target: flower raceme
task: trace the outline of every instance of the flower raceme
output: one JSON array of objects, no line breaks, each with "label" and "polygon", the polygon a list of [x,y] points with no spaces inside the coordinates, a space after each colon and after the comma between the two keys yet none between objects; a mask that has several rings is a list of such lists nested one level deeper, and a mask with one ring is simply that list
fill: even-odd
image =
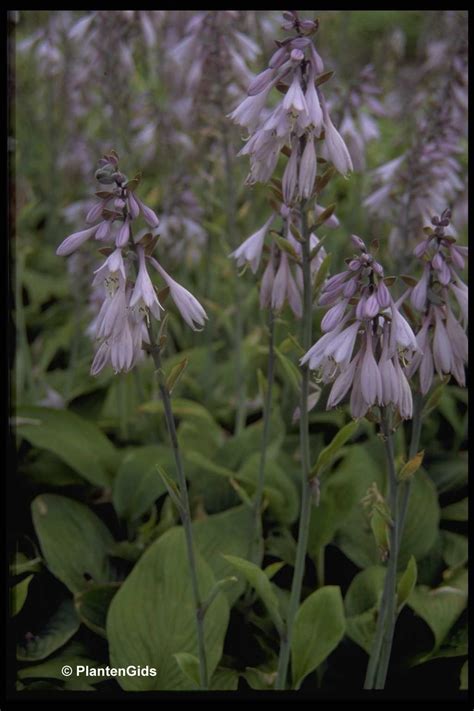
[{"label": "flower raceme", "polygon": [[[279,155],[283,152],[288,159],[281,181],[272,179],[272,199],[273,213],[263,226],[242,243],[231,255],[239,267],[248,264],[254,274],[258,271],[265,249],[265,239],[278,216],[282,224],[277,237],[272,243],[260,290],[260,305],[279,311],[287,302],[297,318],[302,316],[302,297],[303,287],[301,242],[294,237],[294,233],[302,233],[302,203],[309,208],[309,200],[314,197],[317,166],[316,140],[324,138],[323,150],[338,171],[346,173],[352,169],[352,162],[343,140],[331,121],[326,103],[317,85],[324,66],[311,38],[318,28],[317,22],[299,19],[297,13],[285,12],[283,29],[295,35],[276,42],[278,48],[271,58],[268,67],[253,79],[248,89],[248,95],[229,116],[234,122],[248,129],[250,135],[239,155],[249,154],[250,172],[246,183],[267,182],[276,170]],[[313,280],[326,254],[314,231],[310,229],[311,273]],[[274,87],[284,95],[272,109],[266,109],[269,94]],[[327,227],[337,227],[339,223],[334,215],[328,213],[324,221]],[[316,220],[326,210],[316,203],[313,209]]]},{"label": "flower raceme", "polygon": [[445,233],[451,217],[449,210],[445,210],[441,215],[432,217],[432,228],[427,237],[418,244],[414,251],[415,255],[423,262],[423,273],[417,284],[412,288],[410,296],[411,304],[421,315],[421,323],[417,336],[419,350],[409,367],[408,374],[413,377],[418,371],[421,393],[424,395],[430,390],[435,372],[441,376],[452,375],[461,387],[465,385],[465,365],[468,359],[468,341],[465,331],[468,319],[468,287],[461,279],[457,270],[463,269],[468,248],[457,244],[455,238]]},{"label": "flower raceme", "polygon": [[[294,16],[283,26],[289,31],[296,31],[296,36],[277,43],[278,48],[270,59],[268,67],[253,79],[248,89],[248,95],[229,116],[232,120],[249,131],[249,136],[239,155],[249,155],[251,168],[247,180],[249,184],[268,181],[275,170],[280,152],[285,148],[290,155],[283,177],[283,193],[286,205],[311,196],[315,180],[317,163],[315,140],[325,137],[323,152],[339,172],[346,174],[352,170],[352,161],[344,141],[332,122],[325,100],[317,84],[324,70],[324,64],[309,35],[314,34],[318,26],[316,22],[306,21],[307,28],[302,30],[302,22]],[[283,98],[269,110],[265,109],[270,92],[275,88],[283,93]],[[302,148],[301,138],[305,142]]]},{"label": "flower raceme", "polygon": [[[302,244],[293,236],[292,226],[301,231],[301,215],[298,209],[290,209],[282,204],[279,215],[283,222],[283,227],[279,236],[287,245],[288,252],[280,248],[279,243],[273,240],[269,248],[265,245],[265,241],[278,214],[274,213],[260,229],[241,244],[230,256],[236,260],[237,266],[242,267],[248,264],[253,273],[257,272],[263,259],[264,252],[268,252],[268,259],[263,273],[260,290],[260,308],[270,307],[279,312],[287,302],[297,319],[302,317],[302,302],[303,280],[301,264],[302,254]],[[326,252],[315,233],[310,232],[310,248],[314,253],[311,263],[311,276],[314,281],[322,262],[326,256]],[[337,227],[340,221],[332,214],[325,224],[331,228]],[[323,207],[316,205],[316,214],[323,212]]]},{"label": "flower raceme", "polygon": [[[96,224],[66,238],[58,247],[56,253],[60,256],[70,256],[92,237],[103,244],[102,253],[106,255],[105,261],[95,272],[93,283],[95,290],[104,285],[103,299],[99,312],[89,330],[100,343],[91,367],[91,374],[96,375],[107,365],[111,365],[116,373],[129,371],[143,355],[143,343],[148,343],[148,329],[150,314],[159,321],[163,307],[148,271],[149,264],[160,274],[168,288],[171,296],[185,322],[194,330],[204,326],[207,316],[203,308],[191,293],[172,279],[151,254],[156,244],[157,236],[147,233],[135,241],[132,234],[132,223],[141,215],[147,224],[155,231],[160,222],[154,211],[143,203],[135,194],[139,180],[138,176],[130,181],[118,170],[118,155],[114,151],[100,159],[96,179],[102,184],[112,186],[109,191],[102,190],[95,194],[99,199],[87,213],[86,222]],[[138,262],[138,270],[133,281],[134,263]]]},{"label": "flower raceme", "polygon": [[322,290],[319,305],[330,307],[323,318],[321,324],[323,335],[301,359],[301,364],[307,363],[310,369],[318,371],[321,381],[333,383],[327,403],[327,409],[337,406],[350,391],[350,406],[352,415],[357,418],[364,416],[372,406],[394,406],[404,420],[412,417],[412,398],[411,391],[405,372],[406,365],[419,350],[415,335],[400,309],[403,298],[394,303],[386,283],[382,266],[378,263],[359,237],[353,236],[352,241],[360,251],[360,255],[348,260],[347,270],[328,279]]}]

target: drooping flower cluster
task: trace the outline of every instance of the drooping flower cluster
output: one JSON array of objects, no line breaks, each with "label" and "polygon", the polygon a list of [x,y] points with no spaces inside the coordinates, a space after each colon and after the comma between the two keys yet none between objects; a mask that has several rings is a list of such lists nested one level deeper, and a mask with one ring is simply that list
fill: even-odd
[{"label": "drooping flower cluster", "polygon": [[[279,311],[287,301],[296,317],[301,317],[303,281],[301,268],[302,244],[295,236],[302,233],[301,203],[314,197],[317,168],[316,141],[325,138],[322,151],[340,172],[346,173],[352,169],[351,158],[343,140],[331,121],[326,103],[317,83],[329,78],[323,74],[324,66],[311,38],[318,28],[317,21],[301,20],[296,12],[285,12],[283,28],[292,35],[282,41],[275,41],[278,48],[271,58],[268,67],[253,79],[247,91],[248,95],[229,116],[234,122],[248,129],[249,137],[239,155],[250,155],[250,172],[246,183],[268,182],[276,169],[279,157],[283,153],[288,159],[281,181],[272,180],[272,201],[274,212],[264,225],[231,254],[239,266],[248,263],[255,274],[261,261],[265,237],[278,216],[282,221],[279,238],[272,243],[268,261],[263,275],[260,294],[260,304]],[[311,276],[315,277],[326,254],[310,224]],[[272,108],[266,108],[272,88],[280,91],[284,97]],[[339,221],[332,213],[324,220],[327,227],[336,227]],[[314,221],[324,212],[324,208],[316,203],[314,207]]]},{"label": "drooping flower cluster", "polygon": [[369,64],[365,66],[355,80],[351,82],[345,91],[341,87],[337,97],[327,102],[332,111],[337,111],[341,117],[339,130],[347,145],[356,171],[363,171],[366,166],[366,158],[367,144],[379,138],[380,132],[377,119],[388,114],[379,98],[381,90],[377,84],[373,65]]},{"label": "drooping flower cluster", "polygon": [[[140,142],[145,117],[140,105],[154,107],[150,97],[143,97],[130,90],[138,59],[143,65],[147,50],[149,63],[153,60],[152,53],[156,48],[165,11],[147,10],[96,10],[87,12],[61,11],[44,14],[47,19],[37,30],[18,43],[18,52],[30,56],[32,61],[31,70],[51,79],[45,84],[38,82],[39,88],[46,86],[47,92],[41,99],[48,113],[47,122],[58,120],[62,135],[57,139],[61,144],[55,169],[76,176],[80,170],[82,177],[87,175],[98,149],[94,139],[98,122],[103,121],[115,134],[114,139],[118,146],[122,143],[133,144],[134,150],[143,146]],[[142,151],[145,155],[149,150],[149,143]]]},{"label": "drooping flower cluster", "polygon": [[414,253],[423,262],[423,273],[410,295],[411,304],[421,315],[421,325],[417,335],[419,350],[409,366],[408,373],[410,377],[419,372],[420,392],[424,395],[430,390],[435,372],[441,376],[452,375],[461,387],[465,385],[465,368],[468,358],[468,341],[465,331],[468,321],[468,287],[459,276],[458,271],[464,269],[468,248],[457,244],[455,239],[446,233],[451,214],[449,210],[445,210],[440,216],[434,216],[431,221],[434,228],[427,228],[428,234],[417,246]]},{"label": "drooping flower cluster", "polygon": [[353,236],[352,241],[360,251],[360,255],[347,260],[347,270],[328,279],[321,293],[318,305],[330,307],[320,323],[323,334],[301,360],[301,364],[308,363],[310,369],[317,371],[321,380],[325,383],[333,382],[326,408],[332,408],[342,401],[350,390],[350,406],[352,415],[357,418],[363,417],[373,406],[385,407],[392,405],[404,420],[412,417],[412,399],[411,390],[404,369],[419,348],[412,329],[400,310],[404,297],[394,302],[384,277],[383,269],[359,237]]},{"label": "drooping flower cluster", "polygon": [[[325,137],[323,151],[339,172],[345,174],[352,170],[352,163],[347,147],[331,120],[326,102],[318,84],[329,77],[323,75],[324,65],[310,36],[317,31],[318,23],[310,20],[300,20],[295,12],[286,12],[283,28],[295,35],[277,43],[278,48],[271,58],[268,67],[253,79],[248,89],[248,97],[229,115],[236,123],[248,129],[249,137],[239,155],[249,155],[251,167],[247,183],[267,182],[276,168],[280,152],[285,149],[289,159],[283,175],[283,193],[285,204],[290,205],[295,201],[312,195],[316,173],[316,140]],[[265,110],[270,92],[275,88],[283,93],[283,98],[269,110]]]},{"label": "drooping flower cluster", "polygon": [[249,34],[243,31],[246,15],[244,11],[230,10],[195,12],[186,25],[183,38],[171,49],[176,89],[179,93],[180,117],[183,124],[189,127],[204,117],[219,117],[231,101],[241,97],[252,76],[249,65],[254,62],[260,52],[258,47]]},{"label": "drooping flower cluster", "polygon": [[463,177],[464,171],[459,157],[465,150],[463,143],[467,129],[467,42],[464,38],[466,28],[461,26],[441,43],[443,51],[435,53],[438,61],[442,55],[441,66],[444,70],[441,82],[438,70],[430,81],[428,66],[424,65],[418,77],[417,86],[411,105],[406,108],[414,118],[411,146],[403,154],[376,169],[373,173],[375,189],[363,203],[374,215],[391,221],[394,226],[390,236],[391,245],[412,247],[414,239],[433,214],[439,214],[447,204],[458,204],[461,196],[466,193],[466,185]]},{"label": "drooping flower cluster", "polygon": [[[282,228],[277,240],[272,240],[268,254],[268,260],[262,276],[260,292],[260,308],[267,307],[279,312],[287,302],[296,317],[301,318],[303,309],[302,304],[303,279],[301,263],[302,259],[302,244],[292,233],[292,227],[301,232],[301,214],[297,208],[290,209],[282,203],[279,213],[273,213],[264,225],[240,245],[230,256],[236,260],[237,266],[242,267],[247,263],[254,274],[258,271],[266,247],[265,240],[270,231],[272,225],[279,215],[282,220]],[[313,230],[310,234],[310,249],[314,256],[311,260],[311,276],[313,282],[326,255],[326,251]],[[333,228],[338,226],[339,220],[332,214],[325,223],[327,227]],[[317,213],[322,213],[324,208],[316,206]]]},{"label": "drooping flower cluster", "polygon": [[[139,181],[139,175],[129,181],[119,169],[117,154],[113,151],[100,160],[96,176],[99,183],[108,188],[99,190],[96,194],[98,198],[87,214],[86,220],[91,226],[66,238],[57,249],[58,256],[70,256],[87,241],[93,239],[101,243],[106,259],[96,271],[93,282],[93,286],[105,285],[105,297],[93,325],[93,332],[100,343],[91,368],[92,375],[99,373],[107,364],[111,364],[115,372],[126,372],[133,367],[142,354],[142,344],[148,342],[147,327],[149,323],[150,314],[159,320],[163,309],[157,290],[148,274],[148,265],[152,266],[161,276],[169,290],[170,295],[186,323],[193,329],[203,326],[207,317],[203,308],[191,293],[175,281],[151,255],[158,238],[149,232],[134,240],[132,229],[134,221],[141,217],[155,231],[160,222],[154,211],[143,203],[135,194]],[[134,263],[137,274],[134,280]]]}]

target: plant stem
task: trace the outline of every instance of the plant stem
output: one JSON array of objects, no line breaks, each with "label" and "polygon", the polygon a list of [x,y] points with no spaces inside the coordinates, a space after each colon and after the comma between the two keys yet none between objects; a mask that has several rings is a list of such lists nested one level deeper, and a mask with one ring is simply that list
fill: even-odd
[{"label": "plant stem", "polygon": [[386,573],[374,640],[372,646],[365,682],[364,689],[383,688],[378,686],[380,682],[379,675],[383,655],[384,665],[388,666],[388,662],[390,655],[394,624],[396,613],[396,578],[398,559],[398,551],[399,537],[398,533],[399,523],[397,499],[398,491],[398,483],[395,466],[393,438],[390,428],[390,418],[385,407],[382,412],[381,431],[384,437],[387,463],[389,491],[388,496],[388,502],[392,520],[390,531],[390,555]]},{"label": "plant stem", "polygon": [[202,689],[208,689],[208,677],[204,630],[204,621],[203,606],[200,598],[193,536],[191,516],[187,486],[172,408],[169,392],[165,383],[162,369],[160,348],[153,335],[151,326],[148,330],[150,341],[150,350],[156,370],[159,388],[164,407],[166,423],[171,442],[176,468],[179,487],[180,503],[181,501],[180,513],[184,531],[191,578],[191,584],[195,607],[197,637],[200,675],[200,685]]},{"label": "plant stem", "polygon": [[259,547],[262,537],[262,523],[261,512],[265,478],[265,468],[270,426],[270,421],[272,402],[272,392],[274,373],[274,316],[273,309],[269,308],[268,320],[269,338],[269,348],[267,368],[267,389],[265,394],[263,414],[263,426],[261,452],[257,483],[253,505],[253,518],[252,529],[250,539],[250,553],[249,557],[251,561],[257,563]]},{"label": "plant stem", "polygon": [[[423,397],[419,392],[414,395],[413,409],[412,430],[408,459],[412,459],[418,452],[422,425],[422,417]],[[400,546],[402,534],[408,506],[411,487],[411,478],[401,484],[399,508],[399,546]]]},{"label": "plant stem", "polygon": [[[237,401],[234,431],[236,435],[240,434],[244,428],[246,419],[246,392],[242,358],[242,346],[244,326],[243,317],[243,302],[242,285],[237,273],[235,279],[235,327],[234,331],[235,365],[235,382]],[[236,198],[231,151],[231,143],[227,123],[224,123],[222,131],[224,159],[226,178],[226,206],[228,231],[233,250],[237,246],[236,241]]]},{"label": "plant stem", "polygon": [[[310,373],[307,363],[302,368],[301,396],[300,409],[300,440],[302,467],[302,475],[301,508],[295,565],[286,624],[281,640],[280,653],[275,689],[285,689],[290,652],[293,624],[300,601],[308,539],[312,500],[311,484],[309,479],[310,467],[309,428],[307,405],[309,389],[309,377]],[[312,291],[310,265],[310,239],[305,209],[303,204],[301,208],[303,242],[302,247],[303,295],[303,332],[302,345],[305,352],[311,347],[312,318]]]}]

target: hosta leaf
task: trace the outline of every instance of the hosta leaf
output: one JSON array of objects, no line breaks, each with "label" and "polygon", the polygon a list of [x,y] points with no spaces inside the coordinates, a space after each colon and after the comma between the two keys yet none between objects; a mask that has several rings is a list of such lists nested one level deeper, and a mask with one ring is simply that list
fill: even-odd
[{"label": "hosta leaf", "polygon": [[74,593],[87,589],[91,581],[97,584],[111,581],[114,577],[113,570],[107,552],[114,542],[110,532],[100,519],[86,506],[69,498],[53,494],[42,494],[34,499],[31,506],[34,526],[48,569]]},{"label": "hosta leaf", "polygon": [[173,655],[180,669],[185,675],[191,683],[193,687],[199,688],[200,684],[200,680],[199,659],[193,654],[184,652],[180,653],[177,653]]},{"label": "hosta leaf", "polygon": [[[184,535],[182,527],[175,527],[168,531],[151,545],[139,560],[112,601],[107,618],[107,634],[112,665],[120,667],[132,664],[148,665],[158,669],[157,677],[122,677],[118,680],[124,690],[130,691],[190,689],[192,685],[180,669],[174,655],[184,653],[198,656],[194,607]],[[213,673],[220,659],[229,616],[229,609],[225,596],[220,592],[208,609],[204,623],[209,677]],[[215,578],[209,566],[197,551],[196,560],[200,599],[206,599],[215,583]]]},{"label": "hosta leaf", "polygon": [[465,536],[449,531],[445,531],[441,531],[442,549],[443,557],[447,565],[451,568],[456,568],[464,564],[468,559],[468,540]]},{"label": "hosta leaf", "polygon": [[[362,512],[360,502],[370,484],[377,478],[377,467],[363,446],[357,445],[352,445],[347,455],[335,466],[334,470],[327,470],[327,473],[322,475],[321,486],[321,496],[319,506],[312,510],[310,528],[308,549],[311,556],[316,557],[320,547],[329,543],[334,537],[339,528],[344,528],[351,519],[351,514],[355,511],[354,518],[362,518]],[[372,537],[370,543],[375,548]]]},{"label": "hosta leaf", "polygon": [[350,438],[353,437],[359,426],[358,421],[352,421],[339,430],[330,443],[320,453],[314,466],[311,471],[312,476],[319,476],[323,470],[328,467],[333,459],[339,451]]},{"label": "hosta leaf", "polygon": [[[425,472],[421,469],[417,473],[412,482],[408,509],[400,547],[399,564],[399,569],[405,568],[411,555],[418,561],[430,551],[438,535],[439,513],[439,506],[437,493],[433,484]],[[370,526],[369,518],[360,504],[354,508],[343,525],[338,532],[336,540],[342,551],[358,566],[362,568],[379,563],[380,559]],[[380,491],[384,491],[385,484],[383,474],[380,469],[374,468],[372,481],[376,481]]]},{"label": "hosta leaf", "polygon": [[88,628],[105,638],[106,636],[106,620],[108,609],[113,598],[119,589],[120,583],[110,583],[108,584],[98,585],[75,595],[75,608],[80,619]]},{"label": "hosta leaf", "polygon": [[[217,581],[235,575],[235,567],[224,558],[223,554],[229,554],[244,558],[248,554],[252,517],[252,511],[246,506],[241,505],[220,513],[209,516],[204,521],[198,521],[193,524],[196,545],[204,560],[208,561]],[[234,603],[243,591],[244,582],[237,582],[232,585],[226,586],[225,592],[230,604]]]},{"label": "hosta leaf", "polygon": [[69,411],[37,407],[21,407],[17,413],[18,418],[32,422],[18,425],[16,429],[18,436],[28,440],[33,446],[52,452],[90,483],[100,486],[109,486],[117,463],[117,453],[112,444],[98,428],[90,422]]},{"label": "hosta leaf", "polygon": [[87,685],[96,684],[104,680],[104,676],[92,677],[85,677],[84,673],[78,673],[77,666],[89,666],[90,668],[97,669],[101,666],[97,661],[87,656],[87,653],[83,645],[74,642],[69,645],[57,655],[38,664],[22,668],[18,672],[18,678],[23,679],[57,679],[63,681],[67,680],[62,671],[63,667],[67,665],[71,667],[74,672],[67,679],[68,688],[72,690],[80,688],[85,682]]},{"label": "hosta leaf", "polygon": [[458,521],[468,521],[468,498],[463,499],[445,507],[441,510],[441,517],[443,520]]},{"label": "hosta leaf", "polygon": [[467,603],[467,572],[463,571],[446,585],[442,585],[432,590],[426,586],[417,586],[408,599],[408,604],[418,616],[424,620],[433,632],[434,640],[434,650],[437,650],[447,635],[452,626],[465,608]]},{"label": "hosta leaf", "polygon": [[16,584],[11,588],[11,613],[13,617],[20,612],[23,607],[27,597],[29,585],[34,576],[30,575],[24,578]]},{"label": "hosta leaf", "polygon": [[347,591],[344,603],[347,617],[347,624],[346,635],[369,654],[376,628],[377,618],[377,611],[383,587],[386,571],[383,566],[371,566],[357,574],[352,581]]},{"label": "hosta leaf", "polygon": [[172,456],[169,448],[162,446],[150,445],[134,449],[125,456],[117,472],[113,486],[112,500],[116,511],[119,516],[130,521],[135,521],[148,511],[156,500],[167,490],[156,468],[157,464],[163,465],[166,469],[173,466]]},{"label": "hosta leaf", "polygon": [[278,601],[271,582],[262,570],[252,562],[232,555],[225,555],[224,557],[238,572],[242,574],[247,581],[256,591],[266,608],[276,628],[280,631],[282,628],[282,621]]},{"label": "hosta leaf", "polygon": [[49,620],[34,636],[18,646],[17,651],[17,658],[22,661],[39,661],[44,659],[56,651],[66,643],[77,631],[80,625],[80,620],[75,610],[72,600],[69,599],[62,602],[56,611]]},{"label": "hosta leaf", "polygon": [[211,691],[221,690],[228,691],[233,691],[237,690],[239,678],[239,674],[236,670],[222,667],[218,667],[212,677],[210,687]]},{"label": "hosta leaf", "polygon": [[312,593],[300,606],[295,617],[291,647],[293,687],[297,689],[305,677],[319,666],[337,646],[343,637],[345,630],[345,622],[343,602],[339,586],[326,586]]}]

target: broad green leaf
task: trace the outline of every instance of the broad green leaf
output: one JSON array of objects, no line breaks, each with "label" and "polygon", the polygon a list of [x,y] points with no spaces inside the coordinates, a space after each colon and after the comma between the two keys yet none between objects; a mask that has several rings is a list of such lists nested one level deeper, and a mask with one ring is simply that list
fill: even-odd
[{"label": "broad green leaf", "polygon": [[442,520],[459,521],[468,521],[468,498],[463,499],[445,507],[441,510],[441,516]]},{"label": "broad green leaf", "polygon": [[[227,578],[235,573],[235,567],[225,559],[222,554],[229,554],[243,558],[248,554],[252,521],[252,511],[246,506],[242,505],[220,513],[209,516],[204,520],[195,522],[193,526],[196,545],[204,560],[208,561],[217,581]],[[241,581],[225,587],[225,593],[231,606],[236,601],[243,591],[245,584]]]},{"label": "broad green leaf", "polygon": [[[215,458],[215,462],[235,472],[240,468],[251,454],[259,453],[261,449],[263,423],[261,419],[259,421],[245,428],[239,435],[228,439],[222,446],[216,454]],[[279,410],[275,408],[271,415],[269,428],[270,432],[270,441],[267,452],[269,460],[278,453],[284,439],[285,429]]]},{"label": "broad green leaf", "polygon": [[335,435],[330,444],[321,451],[314,466],[311,471],[311,476],[318,476],[328,467],[335,456],[344,445],[355,433],[359,426],[358,421],[354,421],[347,424]]},{"label": "broad green leaf", "polygon": [[211,691],[223,690],[224,691],[236,691],[238,686],[239,674],[236,670],[222,667],[218,667],[215,671],[212,677],[210,687]]},{"label": "broad green leaf", "polygon": [[457,622],[450,631],[439,648],[428,654],[424,653],[417,655],[410,665],[414,666],[435,659],[459,657],[468,655],[468,632],[467,623],[459,627]]},{"label": "broad green leaf", "polygon": [[378,605],[384,582],[386,570],[382,565],[376,565],[367,568],[356,575],[351,582],[347,591],[345,598],[345,609],[347,617],[353,617]]},{"label": "broad green leaf", "polygon": [[27,597],[29,585],[34,576],[33,575],[29,575],[16,584],[11,588],[11,613],[13,617],[20,612],[23,607]]},{"label": "broad green leaf", "polygon": [[44,659],[56,651],[66,643],[77,631],[80,625],[80,621],[74,607],[72,600],[68,599],[63,601],[49,620],[34,636],[18,646],[17,651],[17,658],[21,661],[39,661]]},{"label": "broad green leaf", "polygon": [[33,522],[47,567],[58,578],[74,593],[87,589],[91,582],[96,584],[108,582],[114,579],[113,571],[107,552],[114,542],[110,532],[99,518],[87,506],[68,498],[53,494],[42,494],[34,499],[31,505]]},{"label": "broad green leaf", "polygon": [[337,646],[344,636],[345,628],[345,622],[343,602],[339,586],[326,586],[312,593],[300,606],[295,617],[291,647],[292,670],[293,686],[298,689],[305,677],[317,668]]},{"label": "broad green leaf", "polygon": [[[35,665],[22,668],[18,672],[18,677],[23,680],[26,679],[55,679],[66,681],[70,690],[78,688],[77,684],[96,684],[104,680],[106,676],[91,677],[77,671],[78,666],[88,666],[93,669],[97,670],[102,666],[95,660],[88,657],[84,645],[73,642],[64,649],[57,655]],[[71,676],[65,677],[62,670],[65,665],[72,667],[73,672]]]},{"label": "broad green leaf", "polygon": [[36,450],[34,460],[22,463],[21,468],[21,472],[27,475],[33,481],[38,484],[45,484],[50,487],[57,487],[83,484],[83,478],[56,455],[45,450],[40,451]]},{"label": "broad green leaf", "polygon": [[468,667],[468,661],[466,661],[463,665],[461,669],[460,676],[460,690],[468,690],[469,686]]},{"label": "broad green leaf", "polygon": [[157,463],[167,468],[173,465],[170,449],[164,446],[150,445],[137,448],[125,456],[117,472],[113,486],[112,499],[115,509],[120,517],[130,521],[135,521],[148,511],[156,500],[167,490],[156,468]]},{"label": "broad green leaf", "polygon": [[[326,545],[332,541],[338,529],[345,527],[353,512],[362,526],[367,526],[367,532],[371,537],[370,544],[375,548],[368,522],[364,521],[362,514],[361,500],[372,482],[377,478],[377,467],[364,447],[360,445],[352,445],[348,453],[337,465],[334,470],[322,475],[320,504],[312,510],[311,517],[308,549],[311,556],[316,557],[321,546]],[[380,562],[374,558],[373,563]]]},{"label": "broad green leaf", "polygon": [[119,589],[120,583],[109,583],[95,586],[82,592],[76,594],[74,600],[75,608],[80,619],[87,627],[102,637],[106,638],[106,621],[108,609],[113,598]]},{"label": "broad green leaf", "polygon": [[353,579],[347,591],[344,603],[347,617],[347,624],[346,635],[369,654],[376,628],[377,618],[377,611],[383,587],[386,572],[384,567],[379,565],[369,567],[357,574]]},{"label": "broad green leaf", "polygon": [[268,690],[273,689],[277,675],[276,666],[270,669],[268,664],[260,667],[246,667],[245,671],[242,675],[250,687],[256,690]]},{"label": "broad green leaf", "polygon": [[214,513],[230,508],[239,503],[239,499],[232,487],[231,479],[235,476],[235,472],[198,451],[184,449],[185,472],[191,482],[192,495],[202,497],[204,506],[207,511]]},{"label": "broad green leaf", "polygon": [[[190,418],[199,420],[203,424],[215,423],[213,416],[205,407],[194,401],[181,398],[177,398],[173,400],[173,412],[176,418]],[[151,414],[160,414],[164,415],[164,407],[161,400],[155,400],[144,403],[140,408],[141,411]]]},{"label": "broad green leaf", "polygon": [[346,633],[349,638],[358,645],[368,654],[371,652],[373,640],[375,635],[377,624],[377,608],[373,607],[352,617],[348,617],[346,621]]},{"label": "broad green leaf", "polygon": [[57,456],[76,472],[92,484],[99,486],[109,486],[117,463],[117,452],[105,435],[92,423],[69,411],[37,407],[21,407],[17,413],[17,417],[37,424],[19,424],[16,429],[18,436],[27,440],[34,446],[51,452]]},{"label": "broad green leaf", "polygon": [[[269,509],[278,522],[285,524],[291,524],[298,517],[299,500],[298,491],[292,479],[287,475],[282,467],[273,459],[267,458],[265,469],[264,490],[264,497],[268,499]],[[256,486],[259,470],[261,457],[260,453],[255,453],[248,458],[238,474],[238,481],[243,484],[252,483],[252,493]]]},{"label": "broad green leaf", "polygon": [[[149,665],[158,669],[157,677],[123,677],[118,680],[124,690],[130,691],[190,689],[190,683],[179,667],[173,655],[185,652],[198,657],[194,606],[184,534],[182,527],[176,527],[169,530],[149,547],[137,563],[115,596],[110,606],[107,621],[107,635],[112,666],[121,667],[131,664]],[[229,610],[225,595],[219,594],[207,611],[204,623],[208,670],[210,677],[220,660],[229,617]],[[197,550],[196,561],[199,590],[201,599],[206,599],[215,583],[214,574]]]},{"label": "broad green leaf", "polygon": [[192,685],[199,689],[200,685],[200,679],[199,660],[194,654],[183,652],[181,653],[177,653],[173,655],[180,669],[185,675]]},{"label": "broad green leaf", "polygon": [[399,612],[407,601],[415,587],[417,580],[417,567],[415,558],[411,556],[406,569],[402,575],[397,585],[397,606]]},{"label": "broad green leaf", "polygon": [[430,476],[437,488],[439,494],[460,489],[466,485],[468,480],[468,472],[467,451],[456,452],[455,456],[451,456],[448,458],[442,457],[437,461],[430,464]]},{"label": "broad green leaf", "polygon": [[443,559],[450,568],[456,568],[464,564],[468,559],[468,541],[466,537],[460,534],[449,531],[442,530],[441,533]]},{"label": "broad green leaf", "polygon": [[[407,565],[412,554],[417,561],[423,558],[431,549],[438,535],[439,513],[439,506],[437,493],[433,484],[425,472],[421,468],[412,482],[409,503],[400,549],[399,562],[399,569],[404,569]],[[335,540],[345,555],[361,568],[379,563],[379,555],[370,526],[369,518],[361,505],[355,507],[339,530]],[[384,472],[374,468],[372,481],[377,483],[379,490],[383,492],[385,487]]]},{"label": "broad green leaf", "polygon": [[467,601],[467,572],[463,571],[451,580],[448,585],[442,585],[432,590],[426,586],[419,586],[414,589],[408,600],[408,604],[418,616],[424,620],[433,632],[434,640],[434,650],[438,649],[453,625],[466,607]]},{"label": "broad green leaf", "polygon": [[256,591],[268,611],[269,615],[278,631],[281,631],[283,625],[279,608],[279,603],[270,581],[263,571],[259,567],[247,560],[231,555],[225,555],[224,558],[230,563],[244,576],[247,581]]}]

